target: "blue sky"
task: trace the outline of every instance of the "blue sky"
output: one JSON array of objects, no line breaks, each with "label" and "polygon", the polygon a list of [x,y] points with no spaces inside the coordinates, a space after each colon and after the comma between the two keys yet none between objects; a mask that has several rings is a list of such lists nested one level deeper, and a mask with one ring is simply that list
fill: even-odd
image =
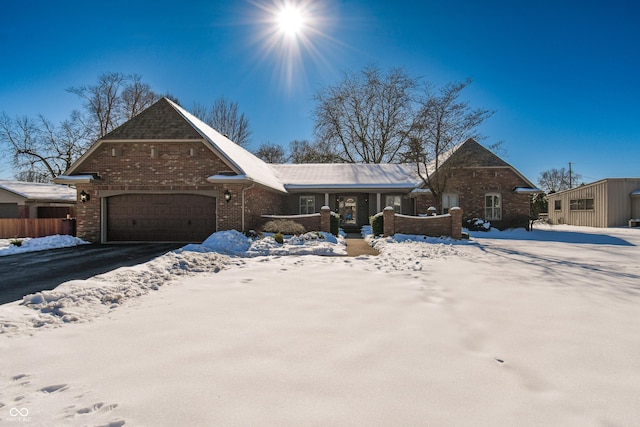
[{"label": "blue sky", "polygon": [[[188,111],[196,103],[208,105],[220,95],[237,102],[251,122],[253,148],[266,141],[286,145],[293,139],[313,139],[313,96],[320,87],[339,82],[344,71],[357,71],[372,64],[384,69],[398,65],[436,85],[472,78],[473,82],[462,94],[472,105],[496,111],[480,130],[488,143],[503,141],[503,157],[535,183],[544,169],[567,167],[570,161],[587,182],[608,177],[640,177],[640,52],[640,1],[451,1],[301,0],[308,13],[308,27],[299,37],[298,51],[290,68],[284,46],[271,43],[267,33],[275,28],[269,14],[284,0],[218,1],[62,1],[38,1],[4,3],[0,31],[0,110],[12,116],[41,114],[58,123],[81,105],[76,96],[65,91],[68,87],[94,83],[101,72],[138,73],[156,92],[173,94]],[[14,175],[9,165],[0,163],[0,178],[11,179]]]}]

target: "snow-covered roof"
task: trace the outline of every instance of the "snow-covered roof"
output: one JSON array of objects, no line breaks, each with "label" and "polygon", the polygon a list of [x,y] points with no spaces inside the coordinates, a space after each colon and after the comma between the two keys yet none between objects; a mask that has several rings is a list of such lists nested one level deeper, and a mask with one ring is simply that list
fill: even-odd
[{"label": "snow-covered roof", "polygon": [[318,189],[343,189],[350,188],[373,189],[412,189],[420,184],[420,180],[411,166],[404,164],[358,164],[342,163],[340,164],[274,164],[270,165],[274,173],[287,190]]},{"label": "snow-covered roof", "polygon": [[285,188],[274,174],[272,169],[263,161],[251,153],[229,139],[175,103],[167,99],[167,100],[212,146],[216,152],[234,166],[237,170],[238,175],[245,175],[247,179],[282,192],[286,192]]},{"label": "snow-covered roof", "polygon": [[63,185],[14,181],[0,180],[0,188],[32,201],[44,201],[67,202],[75,202],[77,198],[76,190]]}]

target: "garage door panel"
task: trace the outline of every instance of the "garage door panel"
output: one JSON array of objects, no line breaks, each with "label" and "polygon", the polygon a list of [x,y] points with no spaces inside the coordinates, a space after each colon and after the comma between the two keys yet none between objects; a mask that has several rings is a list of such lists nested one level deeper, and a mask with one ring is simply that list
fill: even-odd
[{"label": "garage door panel", "polygon": [[111,197],[107,199],[107,240],[112,241],[172,241],[199,242],[203,240],[215,231],[215,198],[195,195],[175,194],[128,194]]}]

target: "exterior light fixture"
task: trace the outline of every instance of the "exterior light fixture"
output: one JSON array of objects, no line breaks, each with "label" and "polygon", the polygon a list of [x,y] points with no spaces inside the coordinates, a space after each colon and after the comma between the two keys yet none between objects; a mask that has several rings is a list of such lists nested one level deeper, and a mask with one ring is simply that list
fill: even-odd
[{"label": "exterior light fixture", "polygon": [[224,198],[227,203],[231,200],[231,194],[227,188],[224,192]]},{"label": "exterior light fixture", "polygon": [[80,194],[80,200],[83,204],[84,203],[90,200],[90,194],[86,193],[83,189]]}]

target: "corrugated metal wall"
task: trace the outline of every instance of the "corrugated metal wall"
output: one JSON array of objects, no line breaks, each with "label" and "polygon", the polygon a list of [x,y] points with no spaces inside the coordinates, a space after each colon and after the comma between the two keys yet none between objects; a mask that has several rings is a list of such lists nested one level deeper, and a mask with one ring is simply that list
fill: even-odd
[{"label": "corrugated metal wall", "polygon": [[[606,181],[598,181],[598,182],[548,196],[549,204],[549,219],[554,224],[565,224],[598,227],[607,227],[607,207],[606,203],[607,191],[607,185]],[[594,210],[570,210],[570,201],[576,199],[594,199]],[[557,211],[553,208],[555,200],[561,200],[561,210]]]},{"label": "corrugated metal wall", "polygon": [[621,226],[628,225],[629,219],[636,217],[640,212],[633,213],[632,202],[636,202],[637,199],[629,197],[633,191],[640,189],[640,179],[611,179],[609,187],[609,221],[608,226]]},{"label": "corrugated metal wall", "polygon": [[[549,219],[554,224],[565,224],[598,227],[611,227],[628,225],[629,219],[640,216],[640,199],[629,197],[632,192],[640,189],[640,179],[627,179],[621,178],[604,180],[570,190],[555,194],[548,195],[549,207]],[[570,201],[577,199],[594,199],[594,210],[570,210]],[[561,201],[561,210],[554,210],[556,199]]]}]

